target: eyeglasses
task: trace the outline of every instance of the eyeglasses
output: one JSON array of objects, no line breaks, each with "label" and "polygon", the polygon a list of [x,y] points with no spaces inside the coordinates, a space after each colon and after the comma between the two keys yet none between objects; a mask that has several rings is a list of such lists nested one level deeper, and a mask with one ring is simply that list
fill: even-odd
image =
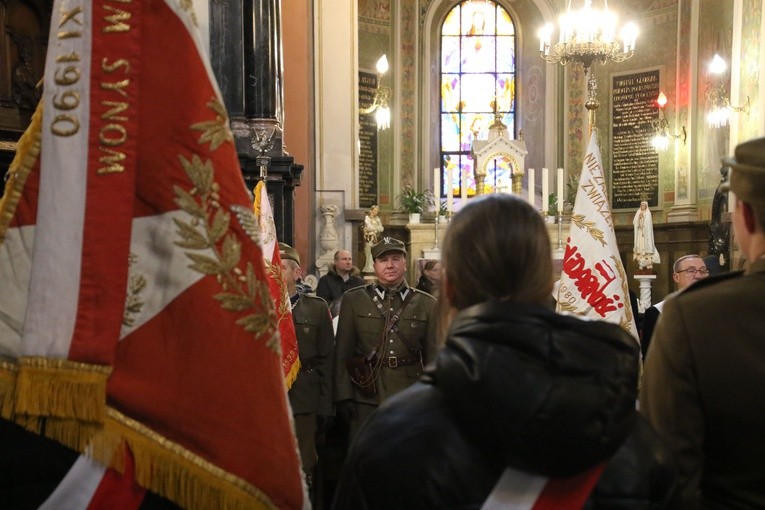
[{"label": "eyeglasses", "polygon": [[682,270],[676,271],[676,273],[686,273],[691,276],[695,276],[697,273],[702,276],[707,276],[709,273],[708,269],[704,268],[699,268],[692,267]]}]

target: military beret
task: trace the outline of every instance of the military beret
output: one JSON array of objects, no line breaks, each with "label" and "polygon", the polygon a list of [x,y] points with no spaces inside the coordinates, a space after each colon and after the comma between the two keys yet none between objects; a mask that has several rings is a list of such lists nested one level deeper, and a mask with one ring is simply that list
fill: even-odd
[{"label": "military beret", "polygon": [[300,257],[297,251],[293,248],[285,243],[279,243],[280,256],[282,260],[288,259],[296,262],[299,267],[301,263],[300,261]]},{"label": "military beret", "polygon": [[765,138],[758,138],[737,145],[734,157],[723,158],[723,163],[732,169],[728,184],[725,188],[733,191],[739,199],[756,206],[765,207]]},{"label": "military beret", "polygon": [[380,241],[371,247],[371,253],[374,260],[385,253],[395,251],[400,252],[406,255],[406,249],[404,243],[392,237],[385,237]]}]

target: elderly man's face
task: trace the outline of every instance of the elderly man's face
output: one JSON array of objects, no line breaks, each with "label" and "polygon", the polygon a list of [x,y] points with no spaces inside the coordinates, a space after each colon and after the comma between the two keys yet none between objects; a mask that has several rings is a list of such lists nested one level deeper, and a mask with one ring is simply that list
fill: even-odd
[{"label": "elderly man's face", "polygon": [[689,286],[696,281],[707,277],[709,273],[702,258],[690,258],[685,260],[681,261],[678,271],[673,274],[673,279],[676,283],[679,291]]},{"label": "elderly man's face", "polygon": [[374,260],[374,268],[377,279],[386,287],[395,287],[403,281],[406,270],[406,257],[402,252],[385,252]]}]

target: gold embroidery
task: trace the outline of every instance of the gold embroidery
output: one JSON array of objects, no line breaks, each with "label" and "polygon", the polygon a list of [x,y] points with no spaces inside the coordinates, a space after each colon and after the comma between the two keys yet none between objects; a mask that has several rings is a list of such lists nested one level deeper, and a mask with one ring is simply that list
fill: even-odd
[{"label": "gold embroidery", "polygon": [[231,210],[235,214],[240,225],[245,232],[256,245],[261,246],[259,234],[259,228],[258,221],[252,210],[244,206],[236,204],[230,206]]},{"label": "gold embroidery", "polygon": [[597,241],[601,243],[602,247],[606,245],[604,238],[604,232],[594,227],[595,222],[591,221],[586,221],[585,216],[577,214],[576,215],[572,215],[571,220],[573,224],[580,228],[586,229],[589,234]]},{"label": "gold embroidery", "polygon": [[229,122],[227,113],[223,105],[218,98],[214,97],[206,105],[217,114],[214,120],[199,122],[192,125],[191,128],[203,132],[198,141],[201,144],[210,142],[210,151],[216,150],[219,146],[225,142],[233,142],[233,135],[229,127]]},{"label": "gold embroidery", "polygon": [[[256,277],[252,262],[247,261],[244,271],[239,267],[241,260],[241,245],[229,230],[230,216],[220,205],[219,186],[213,179],[213,168],[210,160],[203,162],[198,155],[193,155],[190,161],[179,155],[180,162],[194,187],[189,191],[174,185],[176,204],[193,218],[190,223],[174,218],[180,240],[175,241],[176,246],[189,250],[212,250],[213,257],[190,251],[184,252],[192,262],[189,267],[193,270],[206,275],[215,276],[224,291],[213,296],[224,310],[235,312],[253,311],[235,321],[237,325],[258,336],[273,332],[276,323],[273,309],[270,305],[270,296],[267,286]],[[268,346],[273,349],[276,335],[269,334]]]},{"label": "gold embroidery", "polygon": [[[128,279],[128,290],[122,324],[128,327],[132,327],[135,322],[135,315],[139,315],[144,304],[139,295],[146,286],[147,280],[142,274],[131,274]],[[131,252],[128,258],[128,262],[129,266],[134,266],[137,261],[137,255]]]},{"label": "gold embroidery", "polygon": [[264,259],[267,271],[270,277],[272,277],[279,285],[279,293],[281,297],[278,311],[277,309],[278,322],[290,318],[289,313],[291,309],[290,306],[290,301],[286,285],[284,279],[281,266],[278,266],[267,259]]}]

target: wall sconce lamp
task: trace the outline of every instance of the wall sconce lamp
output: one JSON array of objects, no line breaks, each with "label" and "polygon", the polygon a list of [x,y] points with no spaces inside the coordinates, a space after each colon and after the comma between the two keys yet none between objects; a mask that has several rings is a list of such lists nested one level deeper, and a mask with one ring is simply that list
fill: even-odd
[{"label": "wall sconce lamp", "polygon": [[669,138],[682,139],[684,145],[686,143],[687,135],[685,126],[682,126],[682,130],[681,134],[676,134],[670,133],[669,124],[665,114],[665,110],[667,103],[667,97],[661,91],[656,101],[658,108],[658,118],[652,124],[654,134],[651,143],[655,150],[660,151],[666,151],[669,145]]},{"label": "wall sconce lamp", "polygon": [[378,81],[373,102],[368,108],[359,108],[360,113],[364,115],[374,113],[378,130],[384,130],[390,127],[391,114],[389,104],[391,89],[381,84],[383,75],[385,75],[389,68],[387,57],[384,53],[377,62],[376,67],[378,77]]},{"label": "wall sconce lamp", "polygon": [[747,96],[744,104],[740,106],[733,106],[730,101],[722,76],[726,72],[727,66],[726,62],[716,53],[709,65],[709,70],[711,74],[720,76],[720,84],[706,92],[707,101],[711,104],[711,108],[707,115],[707,120],[710,127],[717,128],[724,126],[728,124],[731,112],[742,112],[749,116],[750,106],[750,98]]}]

